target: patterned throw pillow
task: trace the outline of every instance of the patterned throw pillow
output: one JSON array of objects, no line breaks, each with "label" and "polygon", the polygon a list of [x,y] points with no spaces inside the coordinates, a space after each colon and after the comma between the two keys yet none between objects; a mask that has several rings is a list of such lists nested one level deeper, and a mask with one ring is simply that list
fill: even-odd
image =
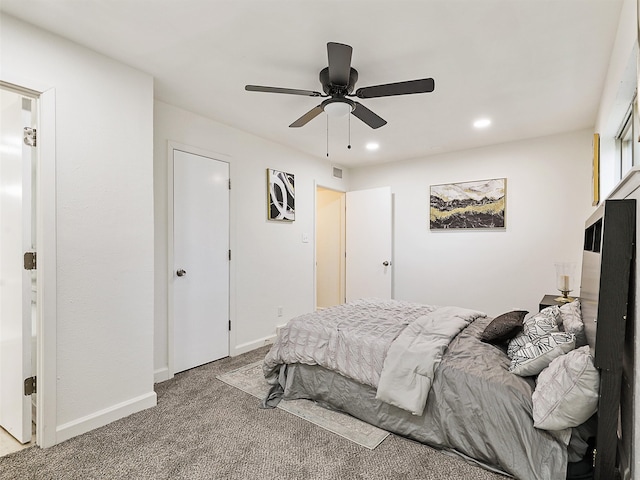
[{"label": "patterned throw pillow", "polygon": [[480,338],[484,342],[494,344],[498,344],[506,342],[522,331],[523,327],[523,321],[528,312],[523,310],[514,310],[500,315],[492,320],[482,333]]},{"label": "patterned throw pillow", "polygon": [[524,333],[520,333],[510,340],[508,345],[507,352],[508,357],[512,360],[515,353],[528,344],[531,343],[531,339]]},{"label": "patterned throw pillow", "polygon": [[541,337],[537,337],[514,352],[509,370],[513,373],[522,376],[533,376],[538,374],[550,364],[552,360],[574,349],[575,345],[575,335],[564,332],[553,332]]},{"label": "patterned throw pillow", "polygon": [[550,333],[559,332],[558,322],[560,318],[560,311],[558,306],[552,306],[545,309],[525,320],[524,319],[523,332],[510,339],[507,352],[508,356],[513,359],[513,355],[521,348],[527,344],[538,338],[544,337]]},{"label": "patterned throw pillow", "polygon": [[582,318],[580,300],[577,299],[572,302],[565,304],[559,308],[561,325],[565,332],[572,333],[576,336],[576,348],[577,348],[587,345],[587,341]]},{"label": "patterned throw pillow", "polygon": [[599,387],[599,374],[593,363],[588,346],[577,349],[553,360],[548,367],[540,373],[535,390],[532,397],[534,426],[541,429],[552,430],[559,430],[580,425],[590,418],[597,410]]},{"label": "patterned throw pillow", "polygon": [[551,306],[542,310],[538,313],[524,321],[524,333],[528,335],[532,340],[536,338],[544,336],[550,333],[559,331],[559,324],[561,320],[560,309],[558,306]]}]

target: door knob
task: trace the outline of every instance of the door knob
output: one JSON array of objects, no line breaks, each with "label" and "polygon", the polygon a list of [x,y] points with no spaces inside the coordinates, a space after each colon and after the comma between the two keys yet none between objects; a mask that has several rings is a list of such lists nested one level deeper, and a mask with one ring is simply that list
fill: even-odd
[{"label": "door knob", "polygon": [[386,267],[391,265],[392,264],[388,261],[385,261],[381,264]]},{"label": "door knob", "polygon": [[176,273],[177,275],[177,276],[181,277],[186,275],[186,271],[183,269],[179,269],[179,271],[178,269]]}]

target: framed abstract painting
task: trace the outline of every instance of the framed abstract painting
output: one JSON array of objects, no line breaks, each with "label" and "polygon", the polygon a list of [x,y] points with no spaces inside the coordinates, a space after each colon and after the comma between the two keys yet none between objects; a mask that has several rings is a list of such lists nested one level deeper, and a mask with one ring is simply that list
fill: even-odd
[{"label": "framed abstract painting", "polygon": [[267,169],[268,205],[268,220],[291,221],[295,221],[295,191],[294,174],[284,172],[272,169]]},{"label": "framed abstract painting", "polygon": [[437,185],[430,186],[430,229],[478,229],[505,228],[506,178],[496,179]]}]

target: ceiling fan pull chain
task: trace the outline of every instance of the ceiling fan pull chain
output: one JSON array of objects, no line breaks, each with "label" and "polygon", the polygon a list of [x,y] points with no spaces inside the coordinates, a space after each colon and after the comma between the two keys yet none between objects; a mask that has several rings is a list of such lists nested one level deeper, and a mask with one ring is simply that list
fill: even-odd
[{"label": "ceiling fan pull chain", "polygon": [[326,115],[326,121],[327,119],[326,126],[326,156],[329,157],[329,117],[330,116]]},{"label": "ceiling fan pull chain", "polygon": [[351,115],[348,115],[348,144],[347,148],[350,149],[351,149],[351,136],[350,123]]}]

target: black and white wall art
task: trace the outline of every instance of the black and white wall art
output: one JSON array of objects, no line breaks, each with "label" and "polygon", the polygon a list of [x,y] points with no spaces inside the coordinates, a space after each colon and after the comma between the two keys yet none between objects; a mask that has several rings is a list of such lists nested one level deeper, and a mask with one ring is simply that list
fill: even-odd
[{"label": "black and white wall art", "polygon": [[268,219],[272,220],[291,221],[295,221],[295,201],[294,174],[284,172],[272,169],[267,169],[268,197]]},{"label": "black and white wall art", "polygon": [[430,186],[430,229],[465,229],[488,228],[505,228],[506,178],[438,185]]}]

